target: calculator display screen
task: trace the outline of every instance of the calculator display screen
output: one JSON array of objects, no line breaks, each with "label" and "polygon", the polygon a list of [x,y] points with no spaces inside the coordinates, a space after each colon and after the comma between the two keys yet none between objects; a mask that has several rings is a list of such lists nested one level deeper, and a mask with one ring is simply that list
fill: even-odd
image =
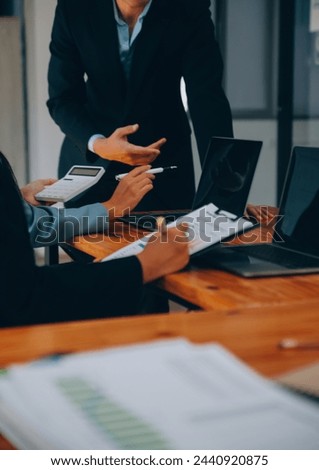
[{"label": "calculator display screen", "polygon": [[86,168],[76,167],[72,169],[72,170],[69,174],[69,175],[80,176],[90,176],[94,177],[99,173],[100,169],[90,168]]}]

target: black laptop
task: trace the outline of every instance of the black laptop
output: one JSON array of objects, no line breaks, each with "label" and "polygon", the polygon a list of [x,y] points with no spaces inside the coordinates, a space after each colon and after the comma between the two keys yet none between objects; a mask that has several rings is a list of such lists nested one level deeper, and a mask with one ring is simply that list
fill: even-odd
[{"label": "black laptop", "polygon": [[319,272],[319,148],[301,147],[295,147],[292,153],[280,204],[279,215],[276,225],[272,243],[268,244],[244,245],[220,248],[216,251],[212,250],[203,256],[199,255],[195,261],[197,264],[220,268],[245,277],[256,277],[310,273]]},{"label": "black laptop", "polygon": [[175,211],[168,214],[157,212],[153,214],[145,213],[134,213],[120,219],[124,221],[138,226],[147,230],[156,230],[156,219],[159,215],[165,217],[167,223],[175,221],[178,218],[206,204],[213,203],[218,207],[240,217],[243,215],[255,170],[262,145],[261,141],[244,140],[231,138],[212,137],[209,143],[205,159],[199,184],[193,201],[192,208],[186,211]]}]

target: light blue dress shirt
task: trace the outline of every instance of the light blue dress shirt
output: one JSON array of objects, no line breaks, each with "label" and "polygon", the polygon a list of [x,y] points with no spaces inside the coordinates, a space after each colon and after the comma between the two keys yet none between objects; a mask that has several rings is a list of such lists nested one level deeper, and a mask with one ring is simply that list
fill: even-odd
[{"label": "light blue dress shirt", "polygon": [[104,232],[108,227],[109,218],[107,210],[103,205],[99,203],[87,205],[80,208],[60,209],[55,207],[37,206],[33,206],[23,201],[24,210],[27,222],[31,243],[35,247],[54,245],[58,243],[63,242],[78,235],[90,234],[94,234],[98,232]]},{"label": "light blue dress shirt", "polygon": [[[139,16],[137,20],[131,35],[130,36],[129,27],[125,21],[121,18],[115,0],[113,0],[114,14],[115,19],[117,27],[118,38],[119,44],[119,52],[120,58],[124,71],[127,80],[129,79],[132,61],[134,50],[134,43],[137,37],[142,29],[143,21],[149,10],[152,3],[152,0],[149,1],[142,12]],[[94,153],[93,147],[96,139],[106,137],[100,134],[95,134],[90,137],[88,144],[88,149]]]},{"label": "light blue dress shirt", "polygon": [[121,18],[115,0],[113,0],[114,14],[115,19],[117,26],[118,37],[119,43],[119,49],[120,59],[124,69],[125,74],[127,79],[129,79],[132,60],[134,49],[134,43],[137,37],[141,31],[144,19],[148,12],[152,3],[152,0],[149,1],[142,12],[139,16],[136,22],[133,30],[131,36],[129,31],[129,27],[125,21]]}]

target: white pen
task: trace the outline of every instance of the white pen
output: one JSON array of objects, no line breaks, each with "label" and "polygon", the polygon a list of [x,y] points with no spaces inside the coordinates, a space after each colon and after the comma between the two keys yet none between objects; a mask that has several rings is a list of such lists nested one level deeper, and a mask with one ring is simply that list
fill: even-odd
[{"label": "white pen", "polygon": [[157,228],[159,232],[163,235],[166,234],[167,230],[167,227],[165,218],[163,216],[159,216],[158,218],[157,216],[156,222]]},{"label": "white pen", "polygon": [[319,349],[319,342],[318,340],[308,341],[301,341],[291,338],[286,338],[279,342],[278,347],[281,349],[288,349],[286,350],[293,349],[301,349],[305,350],[310,349]]},{"label": "white pen", "polygon": [[[155,174],[161,173],[165,171],[166,170],[170,170],[177,169],[177,166],[167,166],[169,167],[165,167],[151,168],[151,169],[146,171],[146,173]],[[124,174],[119,174],[115,176],[115,178],[118,182],[119,181],[125,177],[129,173],[122,173]]]}]

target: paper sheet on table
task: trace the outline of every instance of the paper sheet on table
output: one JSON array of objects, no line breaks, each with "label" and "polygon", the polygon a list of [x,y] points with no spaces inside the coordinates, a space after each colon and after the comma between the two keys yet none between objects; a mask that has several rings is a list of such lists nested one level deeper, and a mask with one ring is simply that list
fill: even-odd
[{"label": "paper sheet on table", "polygon": [[57,361],[42,361],[28,365],[11,367],[7,373],[0,376],[0,430],[20,448],[35,449],[272,449],[319,449],[319,410],[314,405],[292,395],[258,376],[219,345],[194,346],[184,340],[172,340],[67,356]]},{"label": "paper sheet on table", "polygon": [[[188,225],[189,243],[189,253],[191,255],[220,242],[225,239],[254,226],[250,221],[241,217],[239,218],[235,215],[219,209],[218,207],[211,203],[187,214],[187,215],[180,217],[175,221],[169,224],[168,227],[173,227],[185,221]],[[143,251],[149,239],[153,234],[148,235],[104,258],[102,261],[108,261],[139,254]]]}]

